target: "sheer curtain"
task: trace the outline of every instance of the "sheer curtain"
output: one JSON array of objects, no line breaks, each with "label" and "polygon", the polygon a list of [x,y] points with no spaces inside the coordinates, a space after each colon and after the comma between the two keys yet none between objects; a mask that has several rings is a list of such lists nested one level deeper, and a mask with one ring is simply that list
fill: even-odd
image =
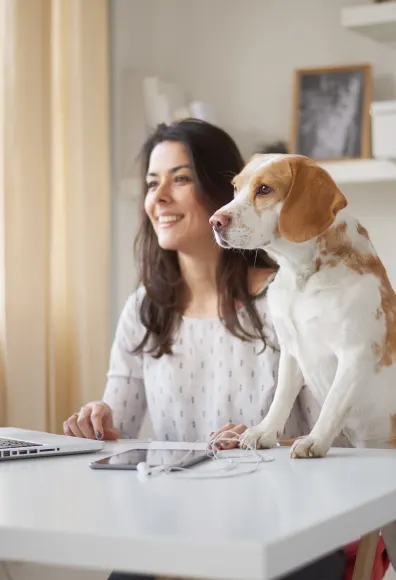
[{"label": "sheer curtain", "polygon": [[0,0],[0,352],[1,356],[0,377],[1,385],[0,424],[60,432],[63,420],[84,402],[100,397],[104,384],[109,352],[109,283],[110,227],[108,15],[107,0]]}]

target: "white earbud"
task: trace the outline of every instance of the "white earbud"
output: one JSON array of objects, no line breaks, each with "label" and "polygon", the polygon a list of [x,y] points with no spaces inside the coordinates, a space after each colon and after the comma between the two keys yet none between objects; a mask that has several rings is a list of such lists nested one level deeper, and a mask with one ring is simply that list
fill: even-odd
[{"label": "white earbud", "polygon": [[148,480],[148,477],[152,475],[158,474],[164,471],[165,471],[165,467],[162,465],[151,467],[145,462],[139,462],[136,467],[138,478],[144,481]]},{"label": "white earbud", "polygon": [[142,462],[138,463],[136,468],[138,472],[138,474],[142,477],[148,477],[146,476],[150,475],[151,471],[147,463],[145,462]]}]

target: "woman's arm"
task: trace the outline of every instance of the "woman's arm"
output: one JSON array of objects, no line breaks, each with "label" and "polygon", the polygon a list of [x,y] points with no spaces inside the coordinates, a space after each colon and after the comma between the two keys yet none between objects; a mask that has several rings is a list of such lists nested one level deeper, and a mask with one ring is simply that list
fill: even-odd
[{"label": "woman's arm", "polygon": [[114,425],[119,429],[124,438],[137,438],[143,422],[147,407],[143,374],[143,354],[133,354],[133,350],[140,340],[140,325],[137,314],[137,299],[135,293],[127,302],[121,314],[118,324],[115,337],[111,351],[110,366],[107,377],[108,378],[103,400],[112,409]]}]

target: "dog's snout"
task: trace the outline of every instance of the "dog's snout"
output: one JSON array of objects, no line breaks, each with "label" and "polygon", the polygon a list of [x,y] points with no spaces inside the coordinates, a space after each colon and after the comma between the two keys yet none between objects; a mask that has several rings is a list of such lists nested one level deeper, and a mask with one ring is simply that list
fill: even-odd
[{"label": "dog's snout", "polygon": [[209,220],[211,224],[214,228],[216,230],[220,230],[230,224],[231,220],[231,216],[229,214],[225,213],[216,213]]}]

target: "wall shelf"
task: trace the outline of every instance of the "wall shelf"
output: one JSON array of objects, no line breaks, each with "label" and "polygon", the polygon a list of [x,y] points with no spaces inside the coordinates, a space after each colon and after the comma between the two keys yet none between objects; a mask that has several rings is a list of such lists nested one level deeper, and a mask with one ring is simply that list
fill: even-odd
[{"label": "wall shelf", "polygon": [[[319,164],[330,173],[337,184],[341,185],[352,184],[367,183],[396,182],[396,161],[390,161],[371,159],[359,159],[355,160],[320,162]],[[121,197],[136,201],[139,199],[141,188],[141,183],[140,179],[126,179],[121,182],[119,194]]]},{"label": "wall shelf", "polygon": [[343,8],[341,12],[341,23],[343,27],[362,34],[378,42],[391,44],[396,47],[396,1],[391,2],[377,3],[348,7]]},{"label": "wall shelf", "polygon": [[321,166],[329,172],[337,184],[342,185],[348,184],[394,182],[396,183],[396,161],[390,161],[371,159],[359,159],[357,160],[333,161],[320,163]]}]

